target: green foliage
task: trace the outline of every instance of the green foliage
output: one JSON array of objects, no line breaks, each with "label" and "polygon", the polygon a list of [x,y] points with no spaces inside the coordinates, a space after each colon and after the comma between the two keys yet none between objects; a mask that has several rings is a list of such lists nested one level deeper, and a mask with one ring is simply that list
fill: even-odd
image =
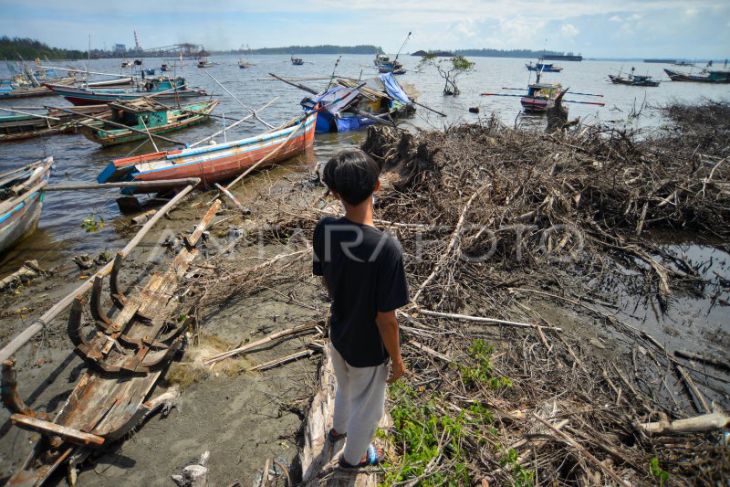
[{"label": "green foliage", "polygon": [[523,467],[518,461],[518,453],[514,448],[507,451],[506,455],[503,455],[500,461],[501,466],[509,470],[512,476],[513,484],[516,487],[530,487],[534,485],[535,481],[535,476],[534,472]]},{"label": "green foliage", "polygon": [[459,365],[459,369],[463,382],[467,388],[474,388],[481,384],[485,385],[491,389],[509,388],[513,386],[510,379],[504,376],[494,375],[491,360],[491,356],[493,352],[493,347],[487,344],[482,339],[476,339],[472,343],[468,350],[468,354],[474,365]]},{"label": "green foliage", "polygon": [[472,480],[467,463],[466,455],[461,446],[461,440],[466,435],[472,436],[473,432],[466,431],[469,425],[491,416],[485,408],[474,408],[478,415],[472,416],[463,411],[454,417],[440,412],[441,408],[436,407],[436,396],[421,404],[417,403],[420,393],[401,381],[390,387],[390,393],[396,405],[391,412],[395,427],[394,442],[404,447],[403,456],[397,464],[386,464],[386,473],[384,485],[391,485],[424,475],[427,466],[441,454],[450,460],[451,466],[447,472],[438,471],[420,480],[419,485],[428,487],[446,485],[450,486],[471,485]]},{"label": "green foliage", "polygon": [[475,63],[469,60],[463,56],[459,55],[451,58],[453,69],[460,71],[467,71],[473,69]]},{"label": "green foliage", "polygon": [[36,58],[47,59],[77,59],[85,57],[87,53],[76,50],[69,50],[50,47],[42,42],[28,38],[11,38],[4,36],[0,38],[0,59],[13,60],[18,61],[20,56],[28,62]]},{"label": "green foliage", "polygon": [[105,224],[103,217],[94,213],[92,213],[83,219],[80,226],[85,232],[89,233],[93,233],[98,231],[104,228]]},{"label": "green foliage", "polygon": [[659,486],[662,487],[668,482],[669,478],[669,473],[661,468],[657,457],[652,457],[649,464],[650,470],[651,475],[656,479]]}]

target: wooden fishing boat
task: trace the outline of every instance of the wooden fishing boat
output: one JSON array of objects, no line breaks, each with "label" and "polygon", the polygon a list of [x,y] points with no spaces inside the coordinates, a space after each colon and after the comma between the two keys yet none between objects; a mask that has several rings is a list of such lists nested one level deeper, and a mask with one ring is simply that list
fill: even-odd
[{"label": "wooden fishing boat", "polygon": [[[86,290],[75,297],[69,315],[67,331],[75,352],[84,361],[86,368],[66,400],[54,414],[35,411],[25,404],[20,395],[13,360],[8,360],[2,363],[2,401],[11,413],[10,421],[13,425],[40,435],[27,459],[7,481],[6,486],[41,486],[64,462],[70,462],[73,469],[91,455],[126,437],[168,399],[177,395],[170,391],[148,400],[157,381],[178,352],[184,347],[188,313],[176,293],[188,268],[199,253],[195,246],[221,206],[221,202],[216,200],[193,231],[185,239],[185,244],[165,270],[153,273],[137,294],[129,295],[120,287],[119,278],[126,254],[120,251],[115,258],[109,280],[110,304],[103,303],[101,272],[94,277],[89,303],[92,321],[85,324],[83,309]],[[115,313],[106,313],[111,304]]]},{"label": "wooden fishing boat", "polygon": [[77,114],[65,112],[52,108],[47,108],[47,113],[43,115],[30,113],[25,111],[17,112],[11,115],[0,116],[0,142],[6,142],[20,140],[42,136],[70,133],[74,133],[79,123],[81,113],[92,115],[103,118],[111,114],[107,105],[93,105],[82,107],[75,107],[71,111]]},{"label": "wooden fishing boat", "polygon": [[377,54],[374,60],[374,64],[378,69],[379,73],[391,73],[397,75],[405,74],[406,71],[402,64],[396,59],[392,61],[389,56],[382,54]]},{"label": "wooden fishing boat", "polygon": [[617,75],[608,75],[611,82],[615,84],[619,84],[631,86],[648,87],[659,87],[660,82],[647,75],[634,75],[635,68],[631,67],[631,73],[624,77],[620,73]]},{"label": "wooden fishing boat", "polygon": [[562,88],[559,83],[543,83],[539,82],[528,85],[528,90],[526,95],[520,98],[520,103],[526,113],[541,114],[545,113],[555,106],[555,100],[561,92]]},{"label": "wooden fishing boat", "polygon": [[704,69],[700,72],[696,74],[688,73],[684,73],[674,70],[664,69],[665,73],[669,76],[672,81],[696,82],[721,84],[730,83],[730,71],[726,70],[714,70]]},{"label": "wooden fishing boat", "polygon": [[[217,182],[234,178],[256,164],[263,168],[296,156],[312,148],[313,144],[317,117],[316,112],[312,112],[290,122],[282,128],[274,129],[259,135],[225,143],[185,149],[164,151],[114,160],[97,176],[97,181],[101,183],[119,181],[155,181],[195,177],[200,178],[203,187],[208,187]],[[150,187],[141,188],[129,187],[122,192],[128,194],[157,192],[160,188]]]},{"label": "wooden fishing boat", "polygon": [[197,67],[200,68],[206,68],[214,66],[215,63],[209,61],[207,57],[200,57],[197,62]]},{"label": "wooden fishing boat", "polygon": [[[19,83],[14,80],[0,80],[0,100],[48,96],[54,95],[54,92],[44,85],[34,86],[31,84],[23,84]],[[57,79],[53,82],[59,86],[70,87],[75,82],[75,78],[71,77]]]},{"label": "wooden fishing boat", "polygon": [[[111,111],[110,121],[115,125],[108,124],[106,121],[92,120],[84,122],[79,126],[79,131],[88,139],[105,147],[143,140],[149,137],[145,132],[156,134],[166,133],[183,129],[209,120],[209,115],[218,104],[217,100],[195,103],[176,108],[167,106],[147,98],[128,102],[113,102],[109,104]],[[120,123],[137,131],[119,127]]]},{"label": "wooden fishing boat", "polygon": [[49,157],[43,160],[0,174],[0,253],[4,252],[25,236],[33,232],[37,226],[41,213],[45,195],[44,189],[48,181],[53,163],[53,158]]},{"label": "wooden fishing boat", "polygon": [[311,97],[304,98],[301,103],[306,112],[316,111],[318,115],[316,129],[317,133],[330,132],[343,132],[361,129],[380,122],[411,116],[415,111],[415,107],[411,98],[399,84],[392,73],[387,73],[363,82],[347,79],[338,79],[336,85]]},{"label": "wooden fishing boat", "polygon": [[525,65],[529,71],[542,72],[544,73],[549,72],[561,72],[564,68],[548,63],[538,62],[534,64],[530,60],[530,63]]},{"label": "wooden fishing boat", "polygon": [[290,58],[292,65],[299,66],[304,64],[303,58],[291,57]]},{"label": "wooden fishing boat", "polygon": [[75,105],[93,105],[118,101],[128,101],[144,97],[153,97],[159,100],[173,100],[209,96],[205,90],[188,88],[184,78],[178,77],[174,79],[161,77],[154,79],[147,79],[135,90],[109,89],[92,89],[52,84],[46,84],[54,93],[65,98]]}]

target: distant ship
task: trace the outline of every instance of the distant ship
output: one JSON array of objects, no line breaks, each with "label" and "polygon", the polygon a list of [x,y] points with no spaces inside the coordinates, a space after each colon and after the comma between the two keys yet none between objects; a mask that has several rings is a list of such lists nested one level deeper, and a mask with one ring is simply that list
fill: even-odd
[{"label": "distant ship", "polygon": [[581,54],[575,55],[571,52],[565,54],[545,54],[542,59],[549,60],[572,61],[582,61],[583,58]]}]

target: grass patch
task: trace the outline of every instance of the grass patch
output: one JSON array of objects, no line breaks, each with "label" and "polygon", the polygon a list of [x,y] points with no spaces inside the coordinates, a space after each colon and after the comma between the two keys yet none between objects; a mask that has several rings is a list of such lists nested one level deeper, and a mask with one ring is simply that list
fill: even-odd
[{"label": "grass patch", "polygon": [[[488,443],[492,446],[497,432],[493,425],[493,416],[488,407],[479,401],[470,402],[457,412],[448,406],[443,395],[435,390],[428,391],[423,387],[415,388],[402,380],[390,386],[390,397],[394,404],[391,410],[394,427],[393,432],[387,439],[401,450],[397,461],[385,463],[384,485],[388,486],[419,478],[418,485],[426,487],[472,485],[477,479],[473,474],[479,470],[470,463],[470,453]],[[490,360],[494,349],[479,338],[471,343],[463,364],[453,367],[467,389],[475,389],[482,386],[492,389],[512,387],[509,378],[495,374]],[[534,484],[532,472],[523,469],[519,464],[509,465],[510,458],[516,464],[516,452],[513,457],[506,455],[505,464],[514,477],[515,485],[525,486]],[[378,430],[377,437],[386,437],[384,432]]]}]

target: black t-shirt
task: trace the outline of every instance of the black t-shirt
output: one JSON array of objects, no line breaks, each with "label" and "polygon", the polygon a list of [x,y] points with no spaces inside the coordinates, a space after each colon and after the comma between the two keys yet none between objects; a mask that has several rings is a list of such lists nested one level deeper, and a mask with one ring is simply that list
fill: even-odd
[{"label": "black t-shirt", "polygon": [[313,274],[324,277],[332,299],[330,327],[330,336],[332,343],[348,364],[354,367],[365,367],[381,365],[388,357],[375,321],[377,311],[391,311],[403,306],[409,302],[407,283],[403,266],[402,251],[399,243],[394,236],[370,226],[354,223],[344,218],[324,217],[316,226],[313,239]]}]

